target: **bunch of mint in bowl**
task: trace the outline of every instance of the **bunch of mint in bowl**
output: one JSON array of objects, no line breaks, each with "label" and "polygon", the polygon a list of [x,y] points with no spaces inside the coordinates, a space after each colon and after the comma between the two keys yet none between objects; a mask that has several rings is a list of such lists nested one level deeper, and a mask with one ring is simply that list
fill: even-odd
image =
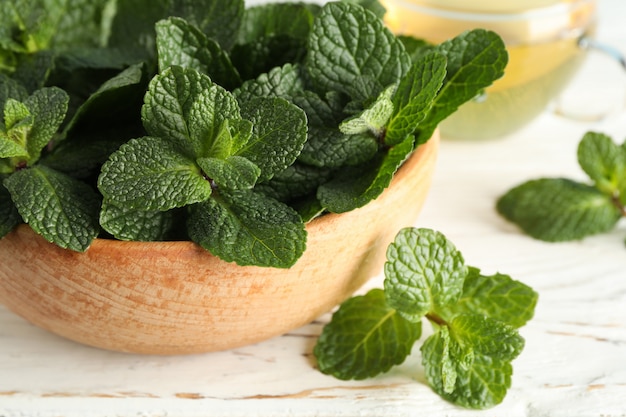
[{"label": "bunch of mint in bowl", "polygon": [[193,240],[216,256],[240,264],[290,268],[306,249],[306,221],[327,212],[343,213],[368,204],[388,186],[393,174],[412,152],[431,137],[438,123],[502,75],[507,55],[497,34],[477,29],[437,46],[391,34],[379,20],[384,11],[377,2],[335,2],[324,5],[282,3],[245,8],[243,1],[184,2],[179,0],[106,2],[67,1],[61,6],[40,0],[2,2],[0,12],[0,105],[2,109],[0,137],[0,237],[24,222],[50,242],[74,251],[86,251],[97,236],[131,241]]},{"label": "bunch of mint in bowl", "polygon": [[[347,298],[384,262],[387,235],[395,236],[397,224],[414,221],[425,196],[436,153],[432,147],[438,124],[503,74],[508,55],[498,34],[476,28],[438,45],[391,33],[383,24],[384,8],[376,1],[344,1],[325,4],[275,3],[246,8],[243,1],[124,0],[69,0],[60,4],[44,0],[10,0],[0,3],[0,301],[35,324],[74,340],[102,348],[142,353],[188,353],[225,349],[263,340],[305,324]],[[428,373],[444,398],[462,397],[460,405],[480,408],[500,402],[510,382],[510,364],[524,344],[514,329],[524,323],[491,323],[492,299],[479,296],[480,307],[457,307],[463,284],[482,277],[477,269],[462,266],[452,275],[460,278],[444,285],[447,302],[409,317],[410,345],[419,336],[423,314],[443,330],[426,351],[436,366]],[[482,321],[490,321],[475,334],[494,328],[511,340],[509,354],[501,361],[505,383],[497,386],[499,394],[481,403],[472,402],[473,392],[455,390],[473,369],[464,349],[460,369],[439,347],[457,348],[453,333]],[[486,280],[509,291],[522,289],[528,309],[523,321],[531,317],[536,294],[506,277]],[[386,314],[397,307],[396,320],[405,319],[412,306],[393,306],[399,295],[384,297],[377,291],[370,294]],[[348,378],[324,346],[334,332],[332,325],[316,352],[328,352],[332,365],[321,370]],[[372,212],[360,211],[379,203],[399,178],[405,189]],[[476,345],[481,363],[502,352]],[[457,312],[477,315],[455,323]],[[367,375],[389,369],[385,363]],[[333,230],[335,234],[323,240],[318,237]],[[429,289],[408,288],[416,295]]]}]

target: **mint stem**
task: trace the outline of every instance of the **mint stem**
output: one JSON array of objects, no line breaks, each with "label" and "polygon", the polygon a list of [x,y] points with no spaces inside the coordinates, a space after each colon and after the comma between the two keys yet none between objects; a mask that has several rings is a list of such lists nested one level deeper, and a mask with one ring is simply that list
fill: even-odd
[{"label": "mint stem", "polygon": [[445,326],[449,325],[448,324],[444,319],[433,313],[427,313],[425,317],[431,322],[436,324],[441,327]]}]

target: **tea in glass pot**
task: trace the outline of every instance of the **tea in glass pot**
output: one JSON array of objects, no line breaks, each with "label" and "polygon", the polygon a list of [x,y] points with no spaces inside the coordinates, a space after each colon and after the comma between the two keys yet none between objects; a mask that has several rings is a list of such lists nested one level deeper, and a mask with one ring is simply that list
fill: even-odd
[{"label": "tea in glass pot", "polygon": [[582,40],[593,36],[596,20],[596,0],[459,0],[382,0],[387,10],[385,21],[394,33],[409,35],[434,43],[440,43],[468,30],[479,28],[491,30],[499,34],[505,42],[509,56],[509,62],[505,70],[505,75],[472,101],[465,104],[454,114],[440,125],[443,137],[466,139],[483,139],[500,137],[515,131],[524,126],[544,111],[552,101],[562,92],[585,59],[586,51],[580,44]]}]

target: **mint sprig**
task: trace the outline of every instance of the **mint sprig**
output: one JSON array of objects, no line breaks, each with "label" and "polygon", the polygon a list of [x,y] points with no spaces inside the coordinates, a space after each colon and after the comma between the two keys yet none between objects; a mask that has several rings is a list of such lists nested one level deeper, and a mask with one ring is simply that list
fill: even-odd
[{"label": "mint sprig", "polygon": [[421,345],[422,361],[429,385],[442,397],[460,406],[481,409],[495,406],[503,400],[511,384],[512,362],[522,352],[524,341],[517,329],[532,318],[538,295],[532,288],[503,274],[483,276],[478,269],[466,266],[462,255],[443,234],[429,229],[404,228],[400,231],[388,249],[385,270],[384,290],[374,289],[362,296],[357,296],[345,301],[333,315],[330,323],[325,326],[314,349],[320,371],[342,379],[364,379],[388,371],[392,366],[402,364],[420,337],[424,318],[431,323],[434,332]]},{"label": "mint sprig", "polygon": [[527,181],[511,189],[497,200],[496,210],[508,220],[518,225],[524,232],[533,237],[545,241],[554,242],[576,240],[592,235],[607,232],[613,229],[621,219],[626,216],[626,145],[617,146],[609,136],[594,132],[587,132],[579,143],[577,154],[579,165],[590,178],[591,184],[564,178],[543,178]]}]

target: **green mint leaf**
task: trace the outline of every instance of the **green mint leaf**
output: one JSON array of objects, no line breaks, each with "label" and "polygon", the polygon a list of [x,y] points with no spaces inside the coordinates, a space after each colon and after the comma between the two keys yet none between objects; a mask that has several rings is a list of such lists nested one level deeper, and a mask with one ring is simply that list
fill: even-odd
[{"label": "green mint leaf", "polygon": [[144,131],[125,125],[108,129],[102,128],[95,132],[83,132],[77,136],[73,136],[67,140],[62,141],[41,159],[40,163],[54,169],[65,173],[76,178],[87,178],[99,175],[102,165],[109,157],[115,151],[134,136],[139,136]]},{"label": "green mint leaf", "polygon": [[141,106],[147,82],[146,77],[147,70],[145,64],[141,63],[128,67],[106,81],[82,103],[64,129],[63,135],[67,137],[76,136],[80,137],[85,135],[85,131],[92,130],[97,126],[99,131],[110,128],[115,124],[119,125],[130,119],[134,122],[138,115],[137,109]]},{"label": "green mint leaf", "polygon": [[371,12],[357,5],[336,2],[325,4],[319,16],[315,19],[309,42],[309,53],[306,64],[312,80],[318,87],[325,91],[336,91],[344,93],[356,100],[364,101],[377,96],[387,87],[397,83],[406,73],[411,65],[409,57],[400,41],[387,29],[379,18]]},{"label": "green mint leaf", "polygon": [[22,137],[26,136],[28,130],[28,126],[17,126],[8,133],[0,132],[0,158],[27,157],[28,153],[26,149],[16,141],[15,136]]},{"label": "green mint leaf", "polygon": [[387,128],[385,139],[385,145],[392,146],[401,142],[408,136],[415,132],[419,124],[430,110],[434,99],[441,87],[446,74],[446,58],[442,54],[434,52],[426,55],[412,66],[408,73],[401,81],[393,98],[394,114]]},{"label": "green mint leaf", "polygon": [[122,206],[128,209],[151,210],[159,210],[163,211],[207,200],[212,193],[211,184],[204,177],[196,162],[183,154],[170,142],[164,139],[152,137],[144,137],[137,139],[133,139],[119,148],[102,167],[102,172],[98,180],[98,187],[104,198],[116,205]]},{"label": "green mint leaf", "polygon": [[557,178],[545,178],[526,182],[511,189],[497,201],[496,209],[502,216],[518,225],[524,232],[537,239],[554,242],[580,239],[587,236],[611,230],[622,216],[621,211],[613,203],[611,197],[600,192],[596,188],[567,179]]},{"label": "green mint leaf", "polygon": [[251,138],[236,154],[246,158],[258,166],[261,170],[260,180],[266,180],[290,166],[300,154],[307,139],[307,117],[303,110],[281,98],[275,97],[262,97],[247,102],[242,105],[241,111],[242,117],[252,122],[253,126]]},{"label": "green mint leaf", "polygon": [[167,138],[173,142],[189,156],[197,157],[210,156],[206,153],[213,145],[213,141],[219,133],[224,119],[239,118],[239,106],[232,94],[212,82],[209,77],[194,70],[174,66],[168,68],[152,80],[145,98],[145,103],[142,109],[142,117],[146,130],[153,136]]},{"label": "green mint leaf", "polygon": [[235,45],[230,54],[231,60],[238,71],[242,80],[250,80],[270,71],[275,68],[288,64],[300,64],[303,60],[306,53],[306,42],[283,35],[260,38],[260,39],[254,42],[241,45]]},{"label": "green mint leaf", "polygon": [[[303,162],[317,167],[338,168],[345,166],[353,166],[365,163],[375,157],[378,150],[378,143],[373,135],[367,134],[346,135],[335,128],[330,128],[311,126],[309,128],[308,139],[304,146],[301,154],[299,160]],[[350,172],[347,178],[352,178]]]},{"label": "green mint leaf", "polygon": [[530,287],[503,274],[497,274],[489,276],[482,275],[479,269],[470,267],[469,272],[464,282],[463,294],[456,304],[448,309],[449,313],[443,314],[448,320],[459,314],[477,314],[504,322],[516,328],[522,327],[533,317],[539,294]]},{"label": "green mint leaf", "polygon": [[[11,98],[19,102],[23,102],[28,96],[28,92],[25,87],[15,80],[11,78],[4,74],[0,73],[0,109],[4,109],[6,101]],[[1,113],[0,117],[4,117]],[[3,124],[5,119],[2,119]]]},{"label": "green mint leaf", "polygon": [[26,55],[21,55],[17,61],[14,70],[11,75],[13,79],[21,84],[30,92],[43,88],[47,85],[50,78],[54,75],[55,71],[60,70],[61,57],[68,53],[49,50],[45,50]]},{"label": "green mint leaf", "polygon": [[59,50],[75,47],[88,46],[100,46],[102,39],[101,22],[101,15],[108,0],[68,0],[61,2],[46,0],[32,0],[22,1],[10,0],[4,2],[0,9],[0,24],[3,28],[0,32],[0,47],[21,53],[33,53],[41,50],[53,48]]},{"label": "green mint leaf", "polygon": [[306,53],[306,41],[312,25],[313,17],[312,10],[318,6],[298,3],[275,3],[256,6],[246,9],[236,44],[232,49],[231,56],[243,79],[252,79],[275,68],[288,63],[298,63],[302,61]]},{"label": "green mint leaf", "polygon": [[155,43],[155,31],[154,29],[156,22],[170,15],[169,10],[171,4],[171,0],[125,0],[115,2],[115,13],[110,26],[110,35],[108,41],[108,47],[122,50],[128,56],[134,56],[137,62],[154,58],[156,50]]},{"label": "green mint leaf", "polygon": [[383,131],[394,112],[394,104],[391,99],[396,90],[396,86],[392,85],[384,90],[370,106],[360,113],[350,118],[343,121],[339,126],[339,130],[345,134],[350,135],[370,133],[377,137],[382,136]]},{"label": "green mint leaf", "polygon": [[[343,103],[341,103],[332,96],[332,94],[327,94],[324,99],[312,91],[305,90],[293,95],[292,100],[296,105],[304,110],[308,118],[310,126],[321,127],[336,129],[339,124],[342,120],[343,114]],[[315,139],[312,136],[309,140]]]},{"label": "green mint leaf", "polygon": [[458,374],[454,360],[450,351],[452,343],[448,327],[446,326],[440,328],[439,333],[442,342],[441,361],[441,379],[443,391],[447,394],[454,392]]},{"label": "green mint leaf", "polygon": [[596,187],[605,194],[613,195],[617,193],[626,186],[626,154],[609,136],[599,133],[589,132],[584,135],[579,144],[577,152],[579,164],[583,169],[595,183]]},{"label": "green mint leaf", "polygon": [[254,163],[243,157],[239,156],[231,156],[225,159],[211,158],[199,158],[197,162],[207,176],[217,184],[218,186],[233,190],[240,189],[248,189],[253,188],[261,173],[261,170]]},{"label": "green mint leaf", "polygon": [[241,81],[238,73],[231,62],[228,55],[215,40],[209,38],[197,28],[183,19],[174,17],[156,23],[156,42],[159,68],[160,72],[171,66],[178,66],[192,68],[209,76],[213,81],[229,90],[240,85]]},{"label": "green mint leaf", "polygon": [[267,38],[275,36],[287,36],[295,39],[306,40],[313,25],[313,15],[307,5],[296,3],[273,3],[250,7],[245,10],[244,17],[238,32],[237,43],[242,44],[251,43],[263,38]]},{"label": "green mint leaf", "polygon": [[[211,89],[213,84],[209,77],[201,74],[195,70],[175,66],[168,68],[151,80],[144,101],[142,109],[142,119],[146,130],[151,136],[167,138],[183,150],[190,156],[198,156],[202,155],[203,142],[192,139],[188,124],[192,107],[198,101],[197,99],[203,92]],[[199,106],[202,102],[195,105]]]},{"label": "green mint leaf", "polygon": [[[6,130],[10,130],[17,124],[32,115],[26,105],[14,99],[11,98],[7,99],[5,104],[3,113],[4,117],[4,122]],[[32,126],[32,121],[28,124]]]},{"label": "green mint leaf", "polygon": [[188,21],[197,27],[208,37],[216,40],[224,50],[230,50],[234,43],[243,17],[245,9],[244,0],[215,0],[207,1],[187,0],[172,0],[168,15],[181,17]]},{"label": "green mint leaf", "polygon": [[290,202],[297,198],[314,195],[319,185],[327,181],[331,176],[332,172],[326,169],[300,163],[296,162],[274,176],[268,181],[256,185],[255,190],[260,191],[269,196],[284,202]]},{"label": "green mint leaf", "polygon": [[414,149],[414,137],[409,137],[403,142],[391,148],[387,154],[376,157],[362,165],[346,168],[336,174],[333,179],[319,187],[317,196],[323,206],[331,212],[340,213],[350,211],[356,208],[361,207],[378,197],[389,185],[394,175],[397,170]]},{"label": "green mint leaf", "polygon": [[300,75],[299,65],[285,64],[284,66],[273,68],[270,72],[262,74],[255,79],[246,81],[237,89],[233,93],[237,99],[241,104],[254,98],[261,97],[280,97],[288,100],[304,89],[304,84]]},{"label": "green mint leaf", "polygon": [[393,366],[402,363],[410,353],[413,345],[421,336],[421,323],[413,323],[406,320],[386,304],[384,291],[375,289],[362,296],[354,297],[344,302],[333,315],[330,323],[325,326],[318,340],[313,352],[317,360],[320,371],[326,374],[330,374],[340,379],[364,379],[386,372]]},{"label": "green mint leaf", "polygon": [[[224,155],[226,149],[241,141],[246,141],[249,137],[249,124],[236,121],[241,119],[239,105],[232,94],[214,83],[210,88],[200,92],[191,106],[188,118],[188,126],[191,139],[198,156],[212,156],[219,149],[219,155]],[[221,143],[224,139],[228,143]]]},{"label": "green mint leaf", "polygon": [[100,199],[96,192],[87,184],[44,166],[37,166],[32,168],[20,170],[5,179],[4,184],[10,193],[13,201],[24,222],[28,223],[33,230],[49,241],[56,244],[60,247],[82,252],[87,249],[100,230],[98,223],[98,214],[100,207]]},{"label": "green mint leaf", "polygon": [[4,119],[5,127],[0,125],[0,158],[28,157],[28,152],[26,148],[27,138],[30,131],[33,125],[33,119],[27,107],[22,103],[16,100],[9,98],[6,102],[4,109]]},{"label": "green mint leaf", "polygon": [[249,141],[252,135],[253,124],[249,120],[239,119],[225,119],[222,123],[216,137],[213,141],[210,148],[205,153],[212,157],[224,159],[234,154],[243,148]]},{"label": "green mint leaf", "polygon": [[509,361],[496,358],[463,349],[455,339],[451,337],[445,338],[446,330],[437,332],[428,338],[421,347],[422,357],[422,362],[426,372],[426,379],[433,390],[446,399],[460,406],[476,409],[483,409],[492,407],[502,402],[511,383],[512,367]]},{"label": "green mint leaf", "polygon": [[387,249],[387,261],[384,268],[385,277],[384,286],[389,305],[394,308],[407,319],[415,322],[421,319],[427,312],[436,312],[445,307],[457,302],[461,296],[463,288],[463,282],[468,272],[463,257],[453,244],[441,233],[427,229],[404,228],[397,235],[393,243]]},{"label": "green mint leaf", "polygon": [[165,239],[174,222],[174,211],[152,211],[136,210],[118,206],[104,200],[100,214],[100,224],[103,228],[117,239],[131,241],[157,241]]},{"label": "green mint leaf", "polygon": [[236,263],[243,266],[248,265],[288,268],[292,266],[305,250],[306,232],[303,222],[295,211],[288,206],[253,190],[221,191],[204,203],[193,206],[188,223],[189,235],[191,239],[223,260]]},{"label": "green mint leaf", "polygon": [[408,35],[397,35],[398,39],[402,42],[407,52],[410,56],[413,63],[418,61],[425,55],[433,51],[436,47],[436,45],[432,44],[425,40]]},{"label": "green mint leaf", "polygon": [[53,139],[65,118],[68,109],[69,101],[69,97],[66,92],[56,87],[50,87],[37,90],[24,101],[24,105],[28,108],[33,118],[33,123],[28,134],[26,148],[29,154],[29,159],[32,164],[39,159],[42,149]]},{"label": "green mint leaf", "polygon": [[0,181],[0,238],[3,237],[14,229],[18,224],[22,223],[22,219],[13,202],[9,192]]},{"label": "green mint leaf", "polygon": [[371,11],[380,19],[382,19],[386,13],[385,7],[377,0],[340,0],[346,3],[358,4],[366,9]]},{"label": "green mint leaf", "polygon": [[488,356],[492,358],[507,361],[511,361],[518,357],[524,346],[524,340],[519,334],[515,328],[497,319],[484,316],[483,315],[460,315],[454,318],[450,324],[450,331],[461,346],[470,347],[476,353]]},{"label": "green mint leaf", "polygon": [[448,60],[447,73],[443,86],[436,98],[433,106],[420,126],[421,134],[418,139],[420,143],[431,137],[434,130],[440,122],[457,110],[459,106],[477,96],[481,91],[503,75],[508,59],[508,55],[502,40],[496,33],[480,29],[476,29],[462,34],[437,46],[436,51],[444,54]]},{"label": "green mint leaf", "polygon": [[293,97],[293,102],[306,112],[309,123],[308,139],[298,159],[304,163],[318,167],[337,168],[346,165],[358,165],[368,161],[373,158],[378,150],[378,143],[375,137],[369,134],[346,135],[337,128],[341,120],[342,106],[335,102],[333,98],[329,97],[325,100],[315,93],[308,91],[304,91]]}]

